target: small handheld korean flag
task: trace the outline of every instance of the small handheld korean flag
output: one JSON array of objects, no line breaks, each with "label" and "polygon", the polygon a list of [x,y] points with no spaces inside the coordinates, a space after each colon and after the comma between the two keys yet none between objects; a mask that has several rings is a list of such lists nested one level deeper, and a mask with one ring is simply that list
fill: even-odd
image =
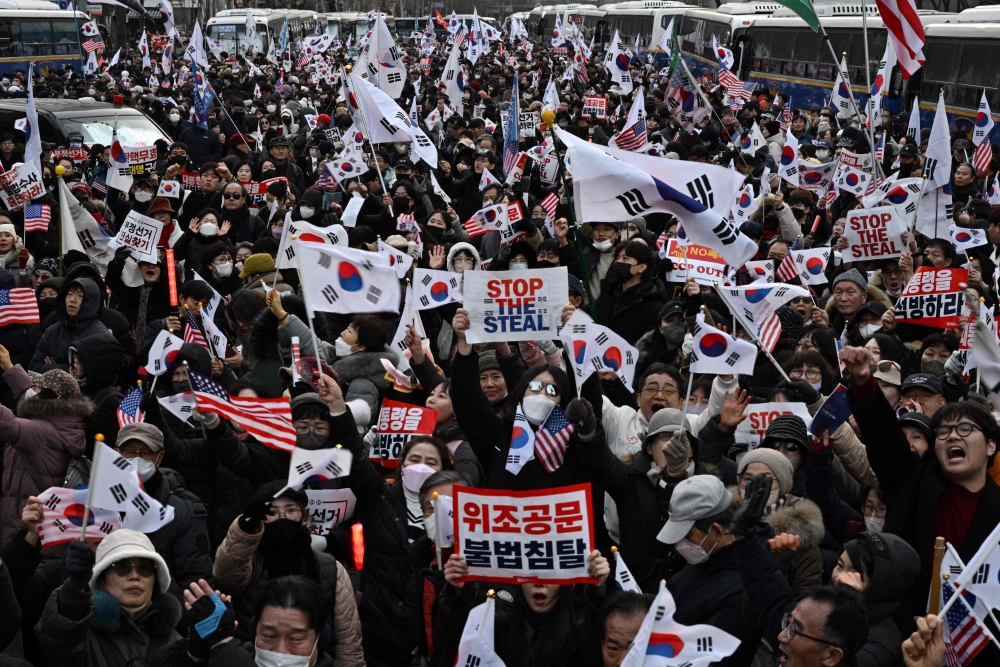
[{"label": "small handheld korean flag", "polygon": [[587,361],[592,355],[591,350],[594,344],[591,338],[592,319],[586,314],[584,309],[576,309],[560,332],[560,337],[576,378],[576,384],[578,388],[595,371],[594,366]]},{"label": "small handheld korean flag", "polygon": [[799,142],[791,131],[785,133],[785,141],[777,167],[777,172],[779,176],[786,181],[793,187],[799,187],[798,148]]},{"label": "small handheld korean flag", "polygon": [[800,282],[805,285],[819,285],[829,283],[825,273],[830,254],[829,247],[809,250],[797,251],[791,251]]},{"label": "small handheld korean flag", "polygon": [[413,307],[417,310],[432,309],[449,303],[462,302],[462,274],[453,272],[418,268],[414,272],[412,285],[414,298]]},{"label": "small handheld korean flag", "polygon": [[350,472],[353,459],[353,455],[349,450],[337,447],[315,450],[308,450],[296,447],[292,452],[288,477],[288,482],[284,490],[291,487],[326,481],[347,476]]},{"label": "small handheld korean flag", "polygon": [[616,374],[626,387],[631,388],[636,364],[638,357],[638,350],[632,346],[620,336],[604,326],[595,324],[590,326],[591,332],[591,341],[594,345],[593,356],[590,361],[594,365],[595,371],[610,371]]},{"label": "small handheld korean flag", "polygon": [[522,410],[522,406],[518,405],[513,425],[511,442],[505,467],[508,472],[517,475],[526,463],[535,457],[534,452],[535,447],[534,438],[534,433]]},{"label": "small handheld korean flag", "polygon": [[982,95],[973,130],[972,139],[974,145],[978,146],[989,138],[995,124],[991,112],[987,99],[986,92],[984,89]]},{"label": "small handheld korean flag", "polygon": [[149,350],[148,357],[148,362],[145,368],[149,374],[157,376],[163,374],[170,366],[183,344],[183,340],[179,337],[174,335],[164,328],[158,334]]},{"label": "small handheld korean flag", "polygon": [[751,283],[773,283],[775,279],[774,276],[774,260],[762,260],[760,261],[749,261],[744,265],[751,278]]},{"label": "small handheld korean flag", "polygon": [[758,208],[755,198],[752,184],[747,183],[741,190],[733,202],[732,213],[734,220],[741,222],[747,221],[749,218]]},{"label": "small handheld korean flag", "polygon": [[664,582],[661,582],[660,589],[620,667],[668,667],[684,665],[691,667],[706,667],[734,653],[740,645],[739,639],[711,625],[701,625],[683,626],[673,619],[676,608],[675,603]]},{"label": "small handheld korean flag", "polygon": [[690,356],[691,372],[698,373],[733,374],[752,374],[757,355],[757,347],[749,342],[734,338],[723,332],[706,324],[703,315],[699,313],[696,318],[692,351]]},{"label": "small handheld korean flag", "polygon": [[500,183],[499,179],[496,179],[489,170],[484,168],[481,178],[479,186],[479,190],[481,191],[489,185],[493,183]]},{"label": "small handheld korean flag", "polygon": [[401,291],[395,270],[384,256],[374,253],[336,246],[296,241],[296,255],[302,278],[302,291],[308,308],[315,311],[347,313],[376,312],[389,312],[398,313]]},{"label": "small handheld korean flag", "polygon": [[973,247],[987,244],[988,240],[984,230],[964,228],[953,224],[950,226],[949,231],[953,243],[958,252],[964,252]]},{"label": "small handheld korean flag", "polygon": [[836,108],[839,117],[844,118],[850,118],[852,114],[852,101],[851,103],[852,92],[850,84],[846,74],[848,70],[847,66],[846,57],[841,62],[836,78],[834,82],[830,105]]},{"label": "small handheld korean flag", "polygon": [[615,572],[615,578],[624,591],[641,594],[642,592],[628,568],[623,559],[620,552],[617,547],[613,546],[611,549],[615,556],[616,567]]},{"label": "small handheld korean flag", "polygon": [[123,527],[145,533],[154,532],[174,519],[174,507],[165,506],[149,495],[140,486],[137,471],[129,461],[107,446],[99,442],[95,444],[94,457],[87,499],[89,506],[113,511],[124,512]]},{"label": "small handheld korean flag", "polygon": [[488,597],[485,603],[470,609],[460,641],[455,664],[459,667],[505,667],[504,663],[496,653],[494,647],[495,602],[493,597]]},{"label": "small handheld korean flag", "polygon": [[743,141],[740,148],[743,153],[754,154],[761,148],[766,145],[766,141],[757,123],[755,121]]}]

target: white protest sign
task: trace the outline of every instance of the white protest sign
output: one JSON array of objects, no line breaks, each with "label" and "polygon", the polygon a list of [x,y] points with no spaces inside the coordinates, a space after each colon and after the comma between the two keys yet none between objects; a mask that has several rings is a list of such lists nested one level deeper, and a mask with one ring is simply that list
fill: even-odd
[{"label": "white protest sign", "polygon": [[523,111],[519,113],[519,119],[520,137],[525,138],[530,138],[535,136],[535,132],[541,121],[540,116],[540,112],[534,111]]},{"label": "white protest sign", "polygon": [[797,402],[769,402],[771,403],[752,404],[747,407],[743,413],[748,417],[736,427],[735,438],[736,442],[748,444],[752,450],[757,447],[764,437],[768,427],[774,419],[782,415],[796,415],[803,419],[807,430],[812,422],[812,418],[805,403]]},{"label": "white protest sign", "polygon": [[305,489],[308,500],[307,508],[309,530],[311,534],[323,536],[329,534],[332,530],[352,517],[355,509],[356,498],[351,489]]},{"label": "white protest sign", "polygon": [[906,247],[901,237],[906,228],[906,224],[893,206],[887,206],[868,209],[855,209],[849,212],[845,230],[848,246],[843,251],[844,262],[862,261],[900,256]]},{"label": "white protest sign", "polygon": [[155,219],[139,214],[132,209],[123,222],[118,234],[109,243],[109,248],[117,248],[123,246],[130,247],[132,256],[137,260],[155,264],[158,259],[156,247],[163,228],[163,223]]},{"label": "white protest sign", "polygon": [[45,194],[45,186],[34,162],[25,162],[6,172],[0,174],[0,194],[6,207],[10,210],[16,210],[20,208],[28,201],[36,198]]},{"label": "white protest sign", "polygon": [[591,485],[587,483],[532,491],[511,491],[453,486],[453,504],[455,535],[455,553],[463,556],[469,573],[462,581],[484,580],[517,584],[538,583],[569,585],[575,583],[597,583],[587,575],[587,556],[593,548],[593,520],[591,516]]},{"label": "white protest sign", "polygon": [[673,270],[667,274],[667,281],[683,283],[689,275],[699,284],[710,286],[717,282],[722,283],[725,278],[725,269],[727,262],[719,253],[710,248],[692,244],[681,244],[675,239],[668,239],[666,256],[673,261]]},{"label": "white protest sign", "polygon": [[566,267],[532,269],[520,271],[477,271],[465,273],[463,289],[464,305],[469,314],[470,327],[466,334],[468,343],[550,339],[557,338],[562,309],[568,302],[568,280]]},{"label": "white protest sign", "polygon": [[607,101],[605,97],[587,96],[584,99],[584,105],[581,111],[581,117],[586,118],[595,117],[602,120],[606,119],[606,111]]}]

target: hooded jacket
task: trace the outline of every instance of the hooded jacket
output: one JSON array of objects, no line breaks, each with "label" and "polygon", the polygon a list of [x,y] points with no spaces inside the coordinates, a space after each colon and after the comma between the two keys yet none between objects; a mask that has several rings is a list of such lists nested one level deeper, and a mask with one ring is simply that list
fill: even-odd
[{"label": "hooded jacket", "polygon": [[[377,412],[381,397],[391,389],[391,383],[385,379],[386,371],[381,362],[384,358],[394,365],[398,365],[398,355],[387,346],[383,351],[363,351],[341,358],[333,364],[333,369],[337,374],[344,392],[344,399],[351,407],[359,426],[366,427],[371,423]],[[365,406],[369,410],[368,415],[364,415]]]},{"label": "hooded jacket", "polygon": [[[33,398],[19,402],[16,415],[7,408],[0,405],[0,437],[7,445],[4,451],[3,486],[4,491],[0,511],[3,527],[2,541],[6,542],[24,525],[19,518],[29,496],[36,495],[51,487],[62,485],[69,461],[84,455],[86,442],[82,424],[93,417],[93,404],[87,399],[54,399]],[[15,395],[20,397],[33,383],[22,367],[16,365],[4,373],[4,379]]]},{"label": "hooded jacket", "polygon": [[70,348],[76,351],[84,370],[84,381],[81,387],[81,393],[93,401],[96,412],[94,419],[87,430],[88,440],[98,433],[103,434],[106,442],[115,443],[119,429],[117,409],[124,396],[118,386],[118,377],[123,363],[123,350],[119,342],[108,331],[72,341]]},{"label": "hooded jacket", "polygon": [[[55,311],[58,321],[47,328],[40,341],[30,362],[30,370],[43,373],[49,370],[58,369],[70,371],[69,348],[72,341],[107,331],[107,327],[99,320],[98,315],[102,305],[98,284],[93,281],[81,278],[65,282],[55,305]],[[74,286],[81,288],[84,294],[79,313],[74,317],[67,315],[65,303],[68,290]],[[53,359],[55,363],[46,363],[46,357]]]}]

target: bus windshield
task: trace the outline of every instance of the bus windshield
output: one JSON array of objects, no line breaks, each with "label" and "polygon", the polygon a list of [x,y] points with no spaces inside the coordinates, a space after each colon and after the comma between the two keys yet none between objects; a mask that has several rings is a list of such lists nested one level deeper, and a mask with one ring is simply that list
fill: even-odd
[{"label": "bus windshield", "polygon": [[[119,140],[123,145],[134,146],[153,146],[157,140],[169,141],[150,120],[143,116],[129,116],[118,116],[118,130]],[[81,120],[66,118],[60,119],[67,133],[77,131],[83,134],[85,145],[100,144],[106,146],[111,144],[114,116],[109,116],[104,118],[97,117],[87,118]]]},{"label": "bus windshield", "polygon": [[[228,53],[238,53],[246,51],[245,24],[214,24],[209,27],[209,36],[220,43],[222,50]],[[266,51],[265,37],[263,33],[265,25],[257,23],[256,33],[252,43],[262,52]]]}]

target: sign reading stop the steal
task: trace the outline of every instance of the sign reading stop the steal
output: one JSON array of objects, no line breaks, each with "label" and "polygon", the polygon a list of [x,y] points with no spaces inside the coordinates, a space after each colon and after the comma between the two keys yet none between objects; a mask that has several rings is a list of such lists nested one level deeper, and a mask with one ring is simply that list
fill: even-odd
[{"label": "sign reading stop the steal", "polygon": [[901,256],[906,247],[902,240],[902,234],[906,228],[904,223],[894,207],[887,206],[868,209],[855,209],[848,214],[845,232],[848,246],[843,252],[843,261],[863,261]]}]

